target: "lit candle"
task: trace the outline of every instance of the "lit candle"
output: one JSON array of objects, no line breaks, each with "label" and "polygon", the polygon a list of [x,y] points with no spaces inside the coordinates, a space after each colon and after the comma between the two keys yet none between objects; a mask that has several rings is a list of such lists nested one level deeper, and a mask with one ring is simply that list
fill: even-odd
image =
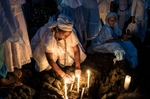
[{"label": "lit candle", "polygon": [[126,74],[124,85],[124,89],[127,91],[129,87],[131,79],[131,76],[127,75]]},{"label": "lit candle", "polygon": [[[70,88],[70,92],[72,89],[74,84],[72,83]],[[73,82],[75,80],[75,76],[72,76]]]},{"label": "lit candle", "polygon": [[65,80],[64,82],[64,87],[65,95],[65,99],[68,99],[67,94],[67,84]]},{"label": "lit candle", "polygon": [[77,92],[79,92],[80,82],[80,75],[78,75],[77,78]]},{"label": "lit candle", "polygon": [[87,88],[89,88],[89,87],[90,83],[89,85],[90,81],[90,72],[91,71],[87,70],[88,76],[87,84]]},{"label": "lit candle", "polygon": [[116,58],[114,58],[113,60],[114,66],[116,63]]},{"label": "lit candle", "polygon": [[82,99],[84,94],[84,88],[83,86],[82,90],[80,99]]}]

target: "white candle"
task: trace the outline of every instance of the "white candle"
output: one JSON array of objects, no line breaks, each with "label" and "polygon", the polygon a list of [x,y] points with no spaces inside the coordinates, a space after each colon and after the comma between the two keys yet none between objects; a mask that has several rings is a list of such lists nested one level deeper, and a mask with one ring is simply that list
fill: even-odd
[{"label": "white candle", "polygon": [[79,92],[80,82],[80,75],[78,75],[77,78],[77,92]]},{"label": "white candle", "polygon": [[87,70],[88,76],[87,84],[87,88],[89,88],[90,82],[90,72],[91,71]]},{"label": "white candle", "polygon": [[126,74],[124,85],[124,89],[127,91],[129,87],[131,80],[131,76],[127,75]]},{"label": "white candle", "polygon": [[113,60],[114,66],[116,63],[116,58],[114,58]]},{"label": "white candle", "polygon": [[65,95],[65,99],[68,99],[67,94],[67,84],[65,80],[64,82],[64,89]]},{"label": "white candle", "polygon": [[83,86],[82,90],[80,99],[82,99],[84,94],[84,88]]},{"label": "white candle", "polygon": [[[72,90],[74,83],[72,83],[70,88],[70,92]],[[72,76],[73,82],[75,80],[75,76]]]}]

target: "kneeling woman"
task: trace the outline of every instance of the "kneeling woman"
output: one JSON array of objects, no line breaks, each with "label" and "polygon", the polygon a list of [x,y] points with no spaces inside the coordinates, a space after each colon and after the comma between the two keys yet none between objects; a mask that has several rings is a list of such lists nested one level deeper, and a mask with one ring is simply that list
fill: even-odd
[{"label": "kneeling woman", "polygon": [[137,49],[134,46],[130,41],[129,39],[131,36],[127,34],[123,35],[122,36],[122,31],[119,29],[118,24],[118,18],[116,14],[117,13],[111,12],[107,14],[106,19],[106,23],[102,28],[99,34],[96,38],[92,40],[90,47],[89,47],[87,52],[90,53],[96,52],[107,53],[114,53],[114,56],[115,54],[117,60],[119,61],[125,59],[129,62],[132,68],[136,68],[138,64],[137,57],[138,57],[137,53]]},{"label": "kneeling woman", "polygon": [[[47,23],[46,25],[40,28],[32,39],[31,41],[31,45],[33,53],[33,58],[35,59],[36,63],[35,69],[40,72],[46,70],[54,69],[65,81],[66,79],[68,83],[72,83],[73,80],[72,80],[70,76],[65,73],[61,68],[61,67],[68,66],[72,66],[72,65],[75,61],[75,73],[76,75],[80,75],[81,73],[80,67],[80,63],[84,61],[86,57],[86,56],[83,51],[82,47],[77,37],[73,28],[73,21],[68,16],[61,14],[60,14],[57,19],[57,21]],[[58,63],[55,62],[59,61],[58,62]]]}]

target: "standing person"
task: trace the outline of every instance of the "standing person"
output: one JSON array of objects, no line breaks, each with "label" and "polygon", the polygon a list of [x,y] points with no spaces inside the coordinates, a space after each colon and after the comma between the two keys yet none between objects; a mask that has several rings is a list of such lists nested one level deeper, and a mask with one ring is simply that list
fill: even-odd
[{"label": "standing person", "polygon": [[83,51],[82,47],[76,35],[75,36],[75,31],[73,28],[73,20],[69,17],[63,14],[60,14],[57,19],[57,21],[50,22],[48,23],[44,26],[40,28],[32,39],[31,41],[31,45],[33,53],[33,58],[35,59],[36,63],[35,69],[40,72],[45,70],[49,70],[52,68],[57,73],[65,80],[69,83],[72,83],[73,81],[70,76],[63,71],[62,68],[66,66],[72,66],[72,65],[75,61],[75,75],[80,75],[81,73],[80,67],[80,63],[84,61],[86,57],[86,56]]},{"label": "standing person", "polygon": [[60,12],[61,14],[65,14],[71,18],[74,22],[74,28],[76,32],[78,38],[83,47],[85,48],[87,44],[87,35],[86,26],[83,13],[83,8],[81,0],[62,0]]},{"label": "standing person", "polygon": [[99,15],[102,20],[103,24],[107,23],[105,21],[106,15],[110,12],[110,8],[112,3],[110,3],[114,0],[99,0],[99,7],[98,5],[99,11]]},{"label": "standing person", "polygon": [[91,45],[88,49],[88,53],[98,52],[107,53],[113,53],[116,57],[117,61],[119,61],[125,59],[130,63],[131,68],[136,68],[136,67],[138,64],[137,57],[138,57],[137,53],[137,49],[134,46],[130,41],[131,40],[127,40],[130,38],[130,35],[125,34],[127,35],[122,36],[122,33],[118,26],[118,18],[116,13],[112,12],[108,13],[106,17],[106,22],[108,22],[104,25],[99,33],[99,35],[94,39],[92,41]]},{"label": "standing person", "polygon": [[87,36],[87,40],[89,41],[89,44],[91,40],[96,37],[101,29],[102,26],[99,14],[98,5],[98,4],[97,0],[83,0],[83,8],[84,12],[83,10],[84,14],[84,18],[86,23]]},{"label": "standing person", "polygon": [[143,43],[145,38],[146,32],[148,21],[148,8],[150,5],[150,1],[148,0],[133,0],[132,4],[131,9],[132,22],[137,24],[139,29],[139,31],[136,35],[139,39],[140,37],[141,42]]},{"label": "standing person", "polygon": [[[17,32],[18,26],[16,23],[16,21],[11,10],[11,8],[9,0],[0,0],[0,87],[14,87],[22,85],[22,83],[20,82],[15,81],[11,79],[11,80],[7,78],[6,78],[8,71],[7,67],[4,64],[4,56],[3,58],[4,45],[5,41],[9,39],[10,37],[14,37],[15,33]],[[21,71],[16,70],[18,71],[14,71],[13,74],[17,76],[18,78],[20,77],[22,73],[19,72]]]},{"label": "standing person", "polygon": [[21,6],[21,5],[25,3],[25,0],[10,0],[12,12],[13,13],[15,18],[18,22],[19,26],[19,28],[21,31],[20,35],[22,36],[23,43],[22,41],[21,44],[13,42],[10,42],[8,39],[4,44],[4,63],[7,67],[9,72],[13,72],[15,68],[21,69],[23,65],[27,64],[31,62],[32,53],[31,49],[28,35],[27,28],[25,20]]},{"label": "standing person", "polygon": [[119,0],[119,6],[117,14],[118,14],[119,18],[118,23],[119,27],[123,32],[124,30],[125,21],[126,23],[129,18],[129,9],[127,0]]}]

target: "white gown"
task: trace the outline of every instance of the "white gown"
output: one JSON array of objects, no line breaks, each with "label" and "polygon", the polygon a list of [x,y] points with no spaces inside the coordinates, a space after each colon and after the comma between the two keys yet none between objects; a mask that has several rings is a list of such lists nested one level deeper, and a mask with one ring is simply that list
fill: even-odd
[{"label": "white gown", "polygon": [[35,69],[40,72],[42,71],[51,69],[51,67],[48,62],[46,58],[45,52],[49,53],[53,53],[53,60],[56,62],[58,60],[60,64],[64,65],[65,66],[72,66],[72,65],[74,62],[75,56],[74,58],[74,53],[72,47],[78,45],[80,50],[80,61],[81,63],[85,60],[86,56],[84,52],[84,50],[81,45],[77,37],[74,33],[76,32],[74,30],[68,37],[65,43],[65,40],[63,40],[57,41],[55,38],[55,32],[53,32],[52,33],[51,28],[57,26],[57,24],[56,22],[50,23],[52,22],[48,23],[44,26],[40,28],[31,40],[31,45],[33,53],[33,58],[34,58],[36,62],[36,66]]},{"label": "white gown", "polygon": [[29,39],[26,25],[25,20],[21,7],[22,4],[25,3],[25,0],[10,0],[11,6],[13,12],[15,17],[19,23],[20,27],[20,28],[22,31],[22,37],[24,41],[24,44],[15,43],[9,42],[11,41],[6,41],[4,45],[4,63],[7,67],[9,72],[13,72],[15,67],[16,68],[21,69],[23,65],[24,65],[31,62],[32,53],[30,45],[30,43]]}]

